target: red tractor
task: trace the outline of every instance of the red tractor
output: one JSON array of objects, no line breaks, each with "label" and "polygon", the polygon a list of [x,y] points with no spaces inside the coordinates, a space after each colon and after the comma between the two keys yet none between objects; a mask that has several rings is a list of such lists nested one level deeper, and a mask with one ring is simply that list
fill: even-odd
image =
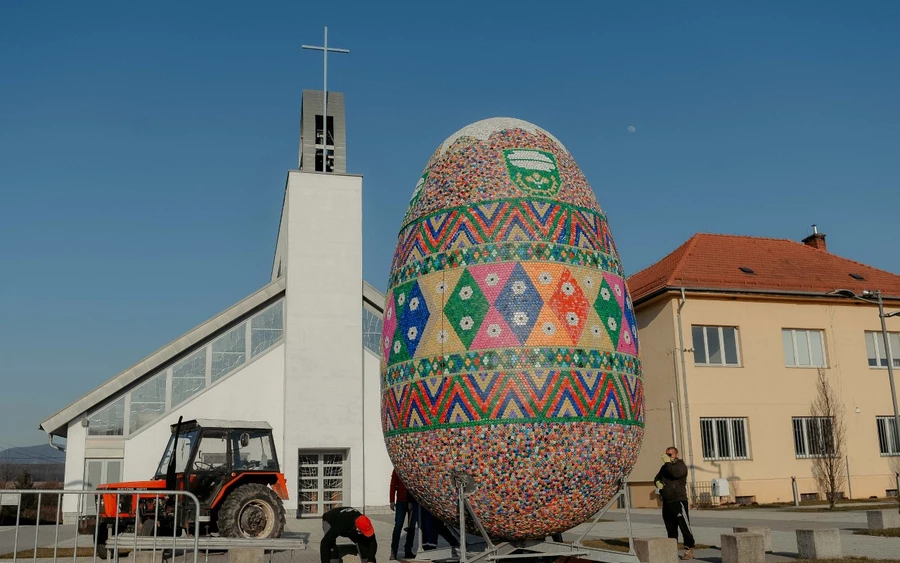
[{"label": "red tractor", "polygon": [[[288,499],[287,484],[279,466],[271,426],[263,422],[196,420],[183,422],[180,417],[178,423],[172,426],[172,434],[155,474],[151,480],[100,485],[98,489],[111,491],[100,496],[96,542],[99,556],[106,558],[105,543],[111,533],[133,532],[143,536],[173,537],[183,531],[193,533],[196,522],[200,522],[201,534],[250,538],[276,538],[282,535],[285,524],[284,500]],[[181,495],[164,495],[143,493],[125,494],[124,491],[148,491],[190,491],[200,500],[199,514],[192,498]],[[81,523],[82,531],[93,535],[96,523],[91,516]]]}]

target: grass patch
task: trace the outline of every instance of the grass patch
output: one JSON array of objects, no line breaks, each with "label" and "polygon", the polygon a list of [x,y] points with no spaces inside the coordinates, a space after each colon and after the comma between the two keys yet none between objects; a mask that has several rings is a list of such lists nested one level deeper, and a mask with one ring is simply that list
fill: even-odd
[{"label": "grass patch", "polygon": [[875,530],[858,530],[854,531],[854,535],[864,535],[882,537],[900,537],[900,528],[887,528],[889,529]]},{"label": "grass patch", "polygon": [[[596,539],[586,540],[581,543],[586,547],[588,547],[623,552],[627,552],[629,548],[628,538],[609,538],[607,539]],[[697,543],[694,549],[697,550],[710,548],[711,546],[703,544]],[[678,549],[680,550],[684,549],[683,543],[678,542]]]}]

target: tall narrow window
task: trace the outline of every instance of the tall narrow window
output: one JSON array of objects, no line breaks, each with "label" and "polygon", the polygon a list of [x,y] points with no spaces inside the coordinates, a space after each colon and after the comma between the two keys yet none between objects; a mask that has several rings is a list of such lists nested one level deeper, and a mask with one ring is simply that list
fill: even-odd
[{"label": "tall narrow window", "polygon": [[695,365],[740,366],[739,357],[737,327],[697,326],[692,326],[692,335],[695,361]]},{"label": "tall narrow window", "polygon": [[826,367],[826,361],[823,332],[819,330],[791,329],[782,329],[782,335],[785,363],[786,367]]},{"label": "tall narrow window", "polygon": [[747,418],[701,418],[701,437],[703,457],[706,460],[732,460],[749,459],[749,453],[747,427]]},{"label": "tall narrow window", "polygon": [[[334,145],[334,125],[333,116],[329,115],[327,119],[327,138],[329,149]],[[316,115],[315,119],[316,125],[316,145],[321,146],[322,144],[322,115]]]},{"label": "tall narrow window", "polygon": [[900,436],[895,425],[894,416],[877,416],[876,419],[880,453],[883,456],[896,456],[900,455]]},{"label": "tall narrow window", "polygon": [[887,357],[887,351],[891,351],[891,358],[893,362],[893,367],[900,367],[900,337],[900,333],[888,333],[888,340],[889,346],[885,346],[884,340],[882,332],[867,331],[865,334],[868,363],[869,367],[882,368],[886,368],[888,364]]}]

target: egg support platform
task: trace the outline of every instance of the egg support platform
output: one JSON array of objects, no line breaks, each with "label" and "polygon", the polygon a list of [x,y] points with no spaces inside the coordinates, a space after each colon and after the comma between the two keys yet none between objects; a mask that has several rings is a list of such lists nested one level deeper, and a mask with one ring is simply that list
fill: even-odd
[{"label": "egg support platform", "polygon": [[[539,562],[562,557],[605,563],[640,563],[634,548],[629,496],[625,478],[620,481],[618,491],[608,503],[595,516],[593,520],[577,539],[570,544],[552,541],[538,540],[519,540],[493,543],[471,506],[467,498],[476,488],[475,478],[464,472],[458,471],[453,473],[454,484],[458,491],[459,505],[459,531],[460,537],[459,558],[453,556],[451,548],[444,548],[419,552],[415,559],[440,563],[452,562],[467,563],[483,563],[502,560],[516,560],[522,562]],[[621,499],[624,501],[629,550],[624,552],[585,546],[581,543],[610,508]],[[486,549],[469,554],[467,548],[465,525],[466,511],[472,519],[482,537]]]}]

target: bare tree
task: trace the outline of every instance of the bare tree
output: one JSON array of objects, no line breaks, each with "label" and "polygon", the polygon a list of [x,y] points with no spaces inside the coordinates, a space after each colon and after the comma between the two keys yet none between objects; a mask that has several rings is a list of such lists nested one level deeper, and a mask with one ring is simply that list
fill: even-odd
[{"label": "bare tree", "polygon": [[813,454],[812,471],[819,489],[825,493],[830,508],[834,508],[836,501],[847,485],[847,469],[845,456],[846,428],[844,417],[844,408],[830,384],[825,370],[819,368],[816,386],[816,398],[811,402],[810,413],[813,418],[810,427],[811,450]]}]

